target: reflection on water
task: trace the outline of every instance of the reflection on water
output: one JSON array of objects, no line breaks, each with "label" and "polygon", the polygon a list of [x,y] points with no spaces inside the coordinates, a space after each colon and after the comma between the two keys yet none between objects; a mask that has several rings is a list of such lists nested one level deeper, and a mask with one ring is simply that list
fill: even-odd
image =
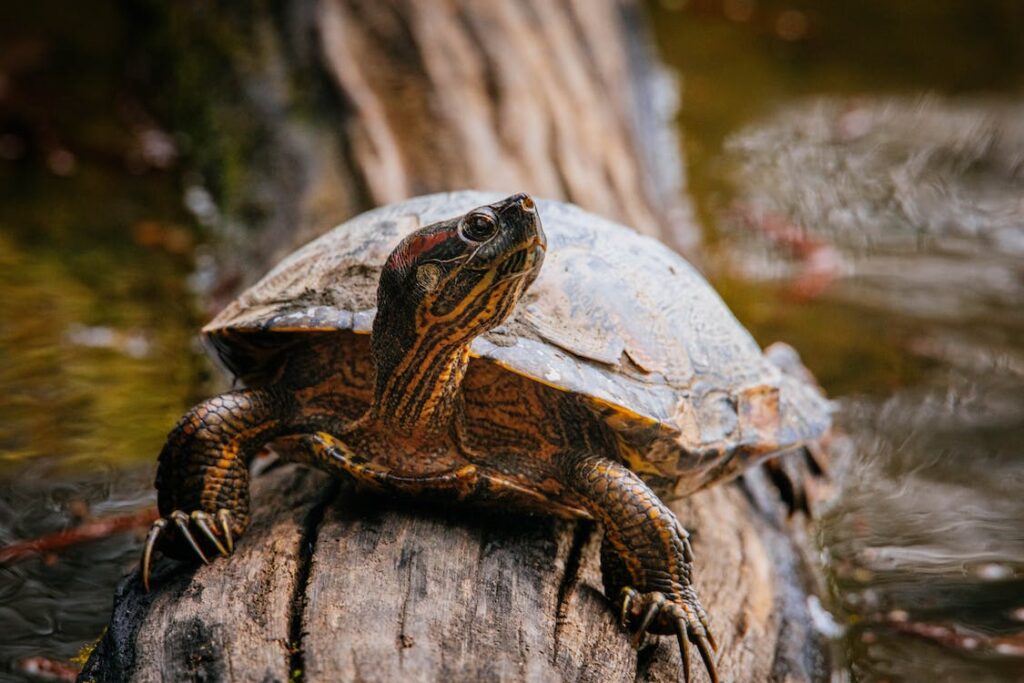
[{"label": "reflection on water", "polygon": [[[159,129],[134,94],[126,52],[127,32],[108,3],[8,4],[0,11],[0,545],[66,528],[82,517],[123,514],[151,504],[154,457],[168,428],[201,390],[203,367],[190,346],[198,321],[188,280],[197,243],[189,215],[182,206],[174,139]],[[0,567],[0,680],[21,679],[10,671],[16,658],[37,655],[68,659],[97,637],[109,615],[113,584],[137,558],[138,538],[122,535],[51,556]]]},{"label": "reflection on water", "polygon": [[[831,3],[770,0],[664,0],[650,5],[663,55],[683,75],[683,129],[690,188],[709,241],[706,262],[717,287],[762,342],[789,340],[843,407],[838,418],[849,441],[837,472],[841,493],[824,517],[820,536],[833,590],[832,610],[850,675],[858,680],[1005,681],[1024,679],[1024,456],[1024,110],[1023,4],[996,0],[837,0]],[[199,323],[188,284],[197,245],[191,219],[183,207],[177,149],[188,141],[161,130],[134,96],[126,45],[131,32],[109,3],[28,16],[21,31],[0,20],[0,373],[0,544],[62,528],[80,516],[125,513],[150,503],[153,458],[168,427],[204,389],[204,365],[190,345]],[[66,659],[101,632],[109,611],[113,583],[137,558],[138,538],[125,535],[0,569],[0,680],[12,679],[11,662],[40,653]]]},{"label": "reflection on water", "polygon": [[846,400],[842,425],[853,436],[854,454],[845,467],[841,497],[822,525],[822,541],[830,558],[838,609],[852,626],[847,641],[855,670],[870,680],[884,673],[901,680],[1020,680],[1024,667],[1024,509],[1020,493],[1024,480],[1024,465],[1020,445],[1024,432],[1021,378],[986,373],[968,374],[952,369],[935,373],[928,381],[888,398]]},{"label": "reflection on water", "polygon": [[[845,299],[916,318],[955,321],[993,318],[1008,314],[1024,322],[1024,258],[1024,103],[998,100],[964,101],[935,98],[874,99],[862,97],[801,102],[731,136],[725,146],[738,166],[734,175],[740,190],[734,201],[743,205],[746,222],[756,224],[776,215],[833,247],[841,256],[836,267],[850,276],[837,293]],[[727,249],[734,260],[743,251],[750,255],[746,270],[756,276],[786,269],[772,249],[751,250],[748,224],[734,248]]]},{"label": "reflection on water", "polygon": [[850,101],[832,99],[798,103],[736,133],[726,144],[726,155],[734,163],[735,203],[747,207],[737,222],[736,211],[723,213],[720,262],[744,274],[744,281],[777,279],[799,272],[776,247],[776,233],[756,231],[772,215],[835,253],[836,274],[819,302],[842,311],[856,305],[858,319],[903,321],[899,353],[920,360],[918,374],[880,396],[877,387],[862,385],[844,400],[839,422],[853,440],[852,453],[839,480],[842,495],[822,524],[822,540],[831,561],[838,609],[852,626],[847,640],[854,671],[869,679],[883,674],[905,680],[1019,680],[1024,674],[1024,462],[1020,446],[1024,433],[1024,106],[998,101],[894,100],[863,97]]},{"label": "reflection on water", "polygon": [[[167,364],[167,352],[179,355],[188,347],[190,332],[180,327],[194,321],[182,281],[189,261],[148,252],[132,243],[130,235],[79,246],[52,236],[55,226],[82,233],[81,243],[93,240],[89,223],[73,214],[63,222],[48,215],[3,217],[0,227],[0,331],[0,352],[5,360],[0,370],[0,468],[10,469],[26,458],[57,455],[65,465],[148,459],[159,444],[153,440],[153,425],[172,422],[190,391],[188,381],[195,375],[190,363]],[[29,186],[30,196],[38,201],[47,195]],[[83,205],[93,219],[94,209]],[[120,192],[116,183],[109,191]]]},{"label": "reflection on water", "polygon": [[182,405],[193,396],[197,365],[187,352],[197,319],[186,279],[191,270],[195,245],[189,217],[181,203],[173,139],[156,125],[131,89],[128,57],[122,46],[128,29],[107,16],[113,8],[102,4],[54,13],[32,4],[15,21],[0,19],[0,302],[0,460],[0,471],[35,456],[58,457],[67,465],[81,459],[119,462],[147,460],[159,444],[152,427],[175,421]]},{"label": "reflection on water", "polygon": [[[658,11],[658,35],[684,79],[683,124],[693,193],[712,240],[708,269],[731,306],[763,343],[779,337],[793,343],[833,396],[841,397],[838,421],[847,438],[836,474],[841,491],[822,519],[820,538],[833,591],[832,611],[841,628],[837,637],[855,680],[1024,681],[1024,287],[1024,50],[1007,51],[1006,36],[1024,31],[1020,6],[996,2],[817,3],[709,2],[664,3]],[[786,10],[803,17],[800,36],[779,26]],[[921,97],[922,89],[946,93]]]},{"label": "reflection on water", "polygon": [[[138,561],[140,538],[122,533],[98,542],[76,546],[55,556],[24,561],[0,568],[0,623],[4,628],[0,646],[0,681],[22,679],[11,674],[10,667],[23,658],[41,655],[67,660],[97,638],[109,618],[114,584]],[[33,537],[69,526],[84,512],[101,516],[122,514],[153,504],[151,454],[146,454],[146,466],[127,467],[97,459],[89,462],[80,459],[78,464],[89,467],[72,474],[57,468],[53,458],[39,456],[0,479],[0,527],[3,541]],[[165,428],[154,425],[154,436]]]}]

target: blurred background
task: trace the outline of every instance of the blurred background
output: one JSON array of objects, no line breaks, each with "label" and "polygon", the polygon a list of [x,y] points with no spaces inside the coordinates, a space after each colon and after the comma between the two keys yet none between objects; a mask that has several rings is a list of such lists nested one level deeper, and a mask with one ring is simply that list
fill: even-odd
[{"label": "blurred background", "polygon": [[[697,255],[705,273],[760,343],[791,342],[839,406],[845,454],[837,464],[838,496],[825,508],[818,540],[831,594],[816,618],[840,656],[835,680],[1024,681],[1024,4],[1016,0],[652,0],[644,4],[661,58],[679,86],[678,122],[689,197],[703,234]],[[88,3],[6,3],[0,11],[0,545],[152,507],[155,457],[169,428],[192,403],[220,387],[195,335],[220,300],[213,254],[232,235],[219,216],[227,183],[239,182],[231,167],[210,174],[204,140],[222,134],[194,103],[206,94],[187,91],[191,70],[218,70],[214,51],[176,60],[160,38],[165,17],[158,3],[99,1]],[[0,681],[69,674],[55,662],[70,662],[98,638],[109,616],[114,584],[138,561],[140,537],[137,531],[0,566]]]}]

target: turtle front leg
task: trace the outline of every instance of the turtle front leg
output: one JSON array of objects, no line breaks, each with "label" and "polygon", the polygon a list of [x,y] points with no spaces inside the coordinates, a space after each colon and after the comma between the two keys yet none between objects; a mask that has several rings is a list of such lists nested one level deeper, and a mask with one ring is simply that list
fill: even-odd
[{"label": "turtle front leg", "polygon": [[622,625],[634,632],[634,645],[639,647],[646,633],[674,634],[678,641],[685,680],[690,681],[689,646],[692,642],[697,648],[712,681],[718,681],[713,652],[717,647],[709,627],[707,617],[698,599],[691,580],[692,551],[687,533],[675,516],[637,475],[624,466],[607,458],[597,456],[566,454],[562,463],[566,484],[579,496],[581,504],[603,525],[602,570],[606,595],[619,603]]},{"label": "turtle front leg", "polygon": [[154,523],[146,539],[141,568],[144,587],[149,590],[153,553],[158,548],[166,554],[183,559],[192,556],[207,564],[209,553],[217,552],[225,556],[233,552],[235,540],[245,531],[250,519],[249,465],[253,456],[267,442],[292,430],[291,419],[295,411],[294,402],[286,392],[269,389],[255,389],[229,392],[206,400],[193,407],[171,431],[160,454],[155,486],[158,492],[158,506],[161,517]]}]

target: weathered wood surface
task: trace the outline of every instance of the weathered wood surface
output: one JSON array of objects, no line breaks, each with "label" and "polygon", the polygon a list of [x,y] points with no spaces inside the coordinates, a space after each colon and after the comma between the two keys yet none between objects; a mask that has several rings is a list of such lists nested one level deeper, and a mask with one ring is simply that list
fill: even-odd
[{"label": "weathered wood surface", "polygon": [[323,504],[337,488],[324,473],[292,467],[276,469],[254,479],[253,494],[257,501],[247,542],[240,543],[230,561],[201,569],[193,576],[190,567],[166,560],[153,578],[160,588],[145,594],[137,572],[118,587],[113,618],[99,647],[83,673],[83,679],[152,681],[221,680],[253,681],[288,680],[295,629],[295,601],[301,598],[309,558],[303,549]]},{"label": "weathered wood surface", "polygon": [[[470,187],[565,198],[681,245],[690,242],[669,121],[652,105],[654,68],[636,7],[613,0],[538,0],[522,2],[453,2],[437,0],[305,0],[276,15],[258,13],[230,29],[247,38],[235,74],[246,110],[267,133],[235,195],[222,201],[254,222],[253,259],[262,265],[311,235],[366,207],[429,191]],[[253,524],[234,556],[193,572],[167,561],[155,578],[156,591],[146,596],[134,574],[119,587],[111,626],[83,673],[83,679],[152,681],[209,680],[405,681],[480,680],[666,681],[679,678],[680,664],[674,641],[653,639],[637,654],[599,589],[598,532],[592,526],[534,517],[418,507],[362,496],[316,472],[285,466],[255,479]],[[725,681],[808,680],[823,677],[821,649],[809,633],[800,549],[756,478],[746,493],[737,486],[721,486],[673,506],[693,535],[697,561],[695,582],[720,641],[720,671]],[[292,105],[299,82],[314,93],[302,100],[314,113]]]}]

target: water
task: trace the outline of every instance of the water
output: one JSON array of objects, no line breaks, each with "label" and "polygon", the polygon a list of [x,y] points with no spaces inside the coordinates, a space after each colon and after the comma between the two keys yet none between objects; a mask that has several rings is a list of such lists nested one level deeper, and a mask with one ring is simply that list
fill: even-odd
[{"label": "water", "polygon": [[[63,529],[81,517],[124,514],[153,504],[152,481],[154,458],[169,427],[203,391],[207,369],[191,345],[200,319],[189,283],[200,239],[183,205],[175,139],[161,130],[137,96],[125,45],[128,35],[109,5],[91,3],[57,8],[29,4],[19,8],[20,18],[11,19],[12,5],[0,11],[0,485],[0,545]],[[113,585],[138,559],[139,539],[129,533],[55,555],[0,567],[0,680],[21,679],[10,672],[15,660],[41,654],[66,660],[97,638],[109,616]]]},{"label": "water", "polygon": [[838,679],[910,681],[1024,681],[1024,278],[1024,42],[1024,8],[1015,3],[896,2],[792,3],[729,0],[721,2],[660,3],[655,9],[658,40],[683,79],[682,126],[691,190],[709,238],[709,274],[737,314],[763,343],[782,338],[794,344],[832,396],[840,398],[841,457],[837,461],[838,498],[827,506],[818,532],[832,593],[829,608],[838,647],[849,663]]},{"label": "water", "polygon": [[[684,78],[682,127],[689,188],[707,237],[706,270],[736,313],[764,344],[780,338],[794,344],[840,406],[836,469],[839,497],[824,509],[819,538],[832,593],[825,602],[843,664],[839,680],[1024,681],[1024,377],[1024,49],[1024,7],[1017,2],[932,0],[790,3],[749,0],[664,1],[650,6],[663,56]],[[195,266],[205,253],[204,235],[184,206],[188,176],[179,157],[189,141],[161,128],[141,98],[129,24],[102,2],[85,9],[22,8],[19,21],[0,20],[0,356],[0,544],[58,530],[82,516],[123,514],[152,504],[153,459],[168,428],[186,407],[212,389],[208,367],[194,346],[194,334],[207,313],[194,310]],[[100,634],[109,613],[113,583],[138,560],[139,537],[125,533],[52,556],[0,567],[0,680],[17,679],[12,662],[34,654],[68,660]]]}]

